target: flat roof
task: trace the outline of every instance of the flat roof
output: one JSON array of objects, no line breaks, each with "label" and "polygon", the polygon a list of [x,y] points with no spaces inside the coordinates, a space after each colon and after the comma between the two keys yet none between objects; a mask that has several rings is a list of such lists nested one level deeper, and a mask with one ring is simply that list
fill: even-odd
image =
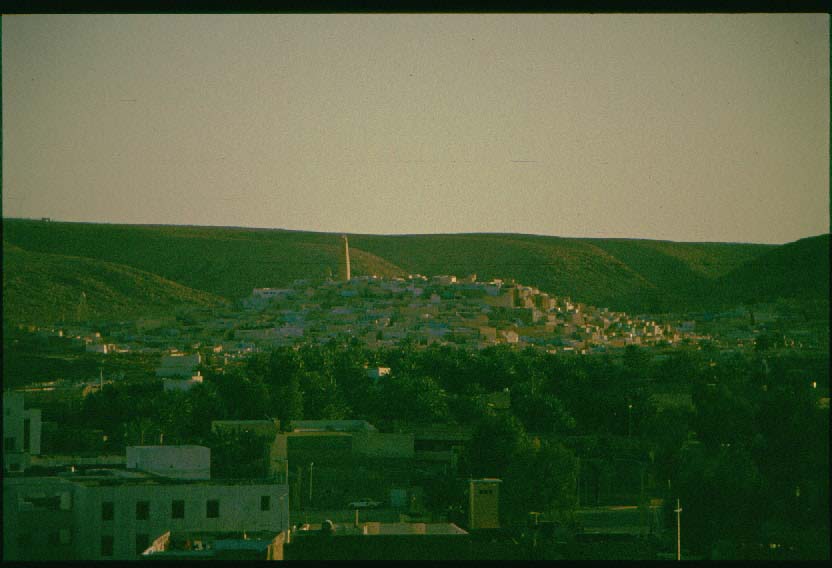
[{"label": "flat roof", "polygon": [[98,468],[87,472],[77,471],[73,473],[64,471],[53,475],[13,476],[4,476],[2,483],[16,485],[29,485],[50,483],[58,481],[81,484],[87,486],[112,485],[194,485],[217,486],[268,486],[289,487],[285,484],[276,484],[267,479],[192,479],[170,478],[145,472],[113,469]]},{"label": "flat roof", "polygon": [[206,446],[196,445],[190,444],[192,445],[136,445],[126,446],[126,448],[143,449],[164,449],[168,451],[187,449],[211,449]]},{"label": "flat roof", "polygon": [[274,425],[274,422],[278,419],[272,420],[263,419],[261,420],[213,420],[211,424],[253,424]]},{"label": "flat roof", "polygon": [[230,550],[250,550],[261,551],[267,549],[280,533],[280,531],[215,532],[205,531],[175,532],[171,531],[170,537],[164,549],[152,551],[150,546],[142,555],[146,557],[155,555],[180,556],[211,556],[215,551]]},{"label": "flat roof", "polygon": [[[401,535],[406,536],[469,535],[467,531],[452,523],[418,523],[396,522],[387,523],[375,522],[364,522],[357,527],[350,523],[333,523],[334,529],[333,536],[368,536]],[[320,534],[323,523],[304,524],[301,529],[292,530],[292,536],[316,536]]]}]

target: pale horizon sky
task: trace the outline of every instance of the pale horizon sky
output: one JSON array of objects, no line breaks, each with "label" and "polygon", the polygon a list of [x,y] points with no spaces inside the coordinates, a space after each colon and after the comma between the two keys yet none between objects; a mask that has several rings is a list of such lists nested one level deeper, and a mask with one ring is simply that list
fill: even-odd
[{"label": "pale horizon sky", "polygon": [[400,234],[499,232],[578,237],[640,238],[685,241],[782,243],[829,232],[829,16],[825,14],[620,14],[240,15],[15,15],[2,17],[3,216],[91,222],[259,227],[349,233]]}]

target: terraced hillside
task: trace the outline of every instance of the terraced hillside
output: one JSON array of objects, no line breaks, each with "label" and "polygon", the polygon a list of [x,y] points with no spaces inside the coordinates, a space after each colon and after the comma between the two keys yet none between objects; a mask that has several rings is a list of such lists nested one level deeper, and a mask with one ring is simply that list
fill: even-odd
[{"label": "terraced hillside", "polygon": [[[512,234],[463,234],[455,235],[349,235],[353,276],[375,274],[387,277],[411,273],[468,275],[475,272],[480,279],[509,278],[587,303],[627,311],[656,311],[689,307],[696,309],[745,301],[759,274],[766,273],[766,297],[785,297],[828,290],[828,235],[784,245],[697,243],[616,239],[578,239]],[[211,227],[114,225],[5,219],[3,225],[6,275],[4,279],[4,304],[13,303],[5,312],[19,317],[44,310],[44,303],[60,304],[64,296],[75,306],[85,273],[105,288],[110,279],[138,278],[137,289],[164,283],[171,294],[157,293],[168,302],[176,302],[171,283],[181,285],[176,290],[195,302],[246,297],[253,287],[284,286],[299,278],[318,279],[337,274],[343,246],[338,234],[278,230]],[[134,307],[125,299],[110,303],[130,310],[157,303],[150,291],[134,294],[99,294],[100,299],[136,298]],[[800,270],[809,284],[796,287],[786,272]],[[790,259],[812,268],[804,270],[789,265]],[[43,291],[28,297],[24,287]],[[75,274],[72,283],[63,278],[64,273]]]}]

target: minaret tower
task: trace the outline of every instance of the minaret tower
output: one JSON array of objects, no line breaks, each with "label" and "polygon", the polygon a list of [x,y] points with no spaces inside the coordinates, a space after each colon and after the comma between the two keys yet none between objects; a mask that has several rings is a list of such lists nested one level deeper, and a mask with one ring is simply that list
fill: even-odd
[{"label": "minaret tower", "polygon": [[348,239],[346,235],[342,235],[344,242],[345,266],[346,270],[345,274],[347,283],[351,278],[350,261],[349,250]]}]

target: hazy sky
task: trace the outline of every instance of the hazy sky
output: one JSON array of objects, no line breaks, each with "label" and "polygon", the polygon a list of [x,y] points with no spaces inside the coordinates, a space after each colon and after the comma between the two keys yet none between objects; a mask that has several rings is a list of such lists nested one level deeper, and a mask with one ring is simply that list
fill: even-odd
[{"label": "hazy sky", "polygon": [[3,158],[3,216],[80,221],[249,226],[360,233],[516,232],[581,237],[635,237],[689,241],[786,242],[829,231],[829,16],[825,14],[735,15],[15,15],[2,18]]}]

